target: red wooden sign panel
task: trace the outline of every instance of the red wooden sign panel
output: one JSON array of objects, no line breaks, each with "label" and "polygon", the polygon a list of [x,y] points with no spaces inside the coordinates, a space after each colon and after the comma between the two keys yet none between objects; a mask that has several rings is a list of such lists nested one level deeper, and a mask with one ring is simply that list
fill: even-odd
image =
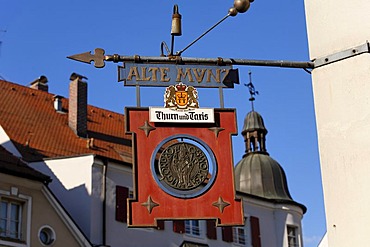
[{"label": "red wooden sign panel", "polygon": [[[237,133],[235,110],[231,109],[215,109],[215,123],[200,124],[192,123],[188,124],[162,123],[155,123],[149,122],[149,110],[145,108],[126,108],[126,132],[132,134],[134,173],[134,198],[128,199],[128,227],[153,227],[157,225],[157,220],[192,219],[216,219],[217,225],[244,225],[242,201],[235,196],[234,175],[234,169],[232,159],[232,151],[231,136]],[[157,169],[159,156],[166,152],[165,147],[182,141],[182,136],[186,139],[195,139],[195,143],[200,143],[205,146],[208,151],[209,165],[209,176],[203,183],[201,191],[190,188],[183,188],[170,183],[167,186],[164,182],[164,175],[171,183],[173,178],[163,170],[160,175]],[[163,142],[169,140],[168,144]],[[190,149],[194,148],[189,144]]]}]

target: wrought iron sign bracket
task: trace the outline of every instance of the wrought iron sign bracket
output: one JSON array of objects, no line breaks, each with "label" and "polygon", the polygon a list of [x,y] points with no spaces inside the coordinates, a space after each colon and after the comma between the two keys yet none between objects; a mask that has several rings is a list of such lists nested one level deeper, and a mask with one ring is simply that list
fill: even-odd
[{"label": "wrought iron sign bracket", "polygon": [[[223,87],[232,88],[234,83],[239,83],[238,71],[232,69],[232,65],[263,66],[289,68],[301,68],[310,73],[309,69],[315,69],[316,62],[273,60],[259,60],[231,58],[205,58],[181,57],[182,53],[229,17],[234,17],[239,13],[243,13],[247,11],[254,0],[234,0],[234,6],[230,8],[226,16],[216,23],[187,46],[174,54],[174,37],[182,35],[181,24],[181,17],[177,5],[174,6],[172,18],[171,39],[171,48],[170,50],[165,42],[161,42],[161,54],[159,57],[143,56],[136,55],[132,56],[125,56],[117,54],[111,55],[105,55],[104,49],[100,48],[96,48],[93,55],[90,51],[70,56],[67,58],[90,64],[93,60],[95,68],[103,68],[105,65],[105,61],[112,61],[115,63],[123,62],[124,66],[118,66],[118,81],[125,81],[125,85],[136,86],[136,92],[137,106],[140,107],[140,86],[167,86],[163,83],[159,84],[151,83],[142,84],[141,81],[155,81],[154,78],[157,78],[157,73],[160,69],[161,82],[171,82],[173,85],[175,78],[177,83],[184,77],[189,76],[188,81],[193,82],[198,81],[197,87],[219,87],[220,108],[224,108]],[[178,75],[170,79],[167,75],[170,71],[171,64],[172,70],[178,70]],[[132,69],[126,71],[125,64],[141,64]],[[218,85],[209,86],[212,75]],[[207,83],[203,83],[205,76],[205,71],[207,71]],[[174,68],[174,66],[179,67],[185,65],[190,66],[185,68]],[[192,72],[197,79],[190,78]],[[153,77],[145,76],[151,72]],[[126,84],[126,81],[131,81],[131,84]],[[164,48],[167,52],[167,55],[164,54]],[[221,79],[221,73],[225,76]],[[126,79],[122,74],[127,75]],[[203,68],[195,68],[198,66]],[[135,80],[131,80],[134,76]],[[203,85],[208,84],[208,86]]]},{"label": "wrought iron sign bracket", "polygon": [[[105,51],[100,48],[96,48],[94,54],[87,52],[70,56],[67,58],[74,60],[90,64],[93,62],[96,68],[103,68],[105,65],[105,61],[111,61],[115,63],[123,62],[123,63],[127,62],[141,64],[146,64],[189,65],[220,66],[221,63],[224,66],[240,65],[243,66],[261,66],[270,67],[293,68],[299,68],[307,70],[315,68],[315,62],[296,61],[274,60],[255,60],[249,59],[227,58],[201,58],[174,56],[163,56],[157,57],[133,55],[135,56],[127,56],[115,54],[113,55],[104,55]],[[224,104],[223,91],[222,87],[219,87],[220,103],[220,107],[224,109]],[[138,108],[140,105],[140,86],[136,84],[137,104]]]},{"label": "wrought iron sign bracket", "polygon": [[95,48],[95,54],[91,54],[91,52],[86,52],[79,54],[68,56],[67,58],[81,62],[90,64],[93,60],[95,68],[102,68],[106,65],[104,61],[111,61],[115,63],[122,62],[150,63],[178,64],[180,60],[182,64],[203,65],[217,65],[220,63],[220,59],[222,59],[223,64],[228,65],[255,66],[276,67],[289,68],[313,69],[317,66],[315,62],[307,61],[298,61],[276,60],[259,60],[251,59],[229,58],[205,58],[183,57],[176,56],[168,57],[142,56],[135,55],[133,56],[127,56],[115,54],[113,55],[104,55],[105,51],[100,48]]}]

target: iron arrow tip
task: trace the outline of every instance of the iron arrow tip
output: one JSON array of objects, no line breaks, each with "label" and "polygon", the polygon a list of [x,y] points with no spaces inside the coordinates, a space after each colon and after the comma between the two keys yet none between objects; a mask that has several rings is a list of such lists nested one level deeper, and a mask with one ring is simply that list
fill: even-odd
[{"label": "iron arrow tip", "polygon": [[100,48],[97,48],[93,51],[95,51],[95,54],[91,54],[91,51],[73,55],[69,56],[67,56],[67,58],[81,62],[87,63],[90,64],[92,60],[94,63],[95,67],[100,68],[104,67],[105,64],[104,63],[105,58],[104,54],[105,52],[104,50]]},{"label": "iron arrow tip", "polygon": [[93,60],[93,55],[92,57],[91,52],[86,52],[82,53],[69,56],[67,58],[81,62],[89,63],[89,65],[92,60]]}]

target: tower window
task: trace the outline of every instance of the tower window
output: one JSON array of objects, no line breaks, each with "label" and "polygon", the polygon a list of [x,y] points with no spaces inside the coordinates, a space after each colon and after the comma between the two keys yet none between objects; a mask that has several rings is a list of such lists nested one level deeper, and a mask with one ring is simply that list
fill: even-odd
[{"label": "tower window", "polygon": [[294,226],[287,226],[287,231],[288,243],[288,247],[299,247],[298,237],[297,234],[297,230],[298,228]]}]

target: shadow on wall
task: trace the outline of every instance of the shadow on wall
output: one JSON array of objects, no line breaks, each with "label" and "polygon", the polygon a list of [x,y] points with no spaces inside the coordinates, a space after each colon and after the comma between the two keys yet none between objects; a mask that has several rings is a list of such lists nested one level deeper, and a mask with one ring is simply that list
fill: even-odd
[{"label": "shadow on wall", "polygon": [[41,162],[28,163],[31,167],[51,177],[52,181],[48,186],[52,191],[53,193],[61,203],[66,210],[71,216],[87,237],[90,235],[90,204],[91,198],[86,188],[85,183],[68,190],[65,187],[51,169],[47,166],[45,162],[41,161]]}]

